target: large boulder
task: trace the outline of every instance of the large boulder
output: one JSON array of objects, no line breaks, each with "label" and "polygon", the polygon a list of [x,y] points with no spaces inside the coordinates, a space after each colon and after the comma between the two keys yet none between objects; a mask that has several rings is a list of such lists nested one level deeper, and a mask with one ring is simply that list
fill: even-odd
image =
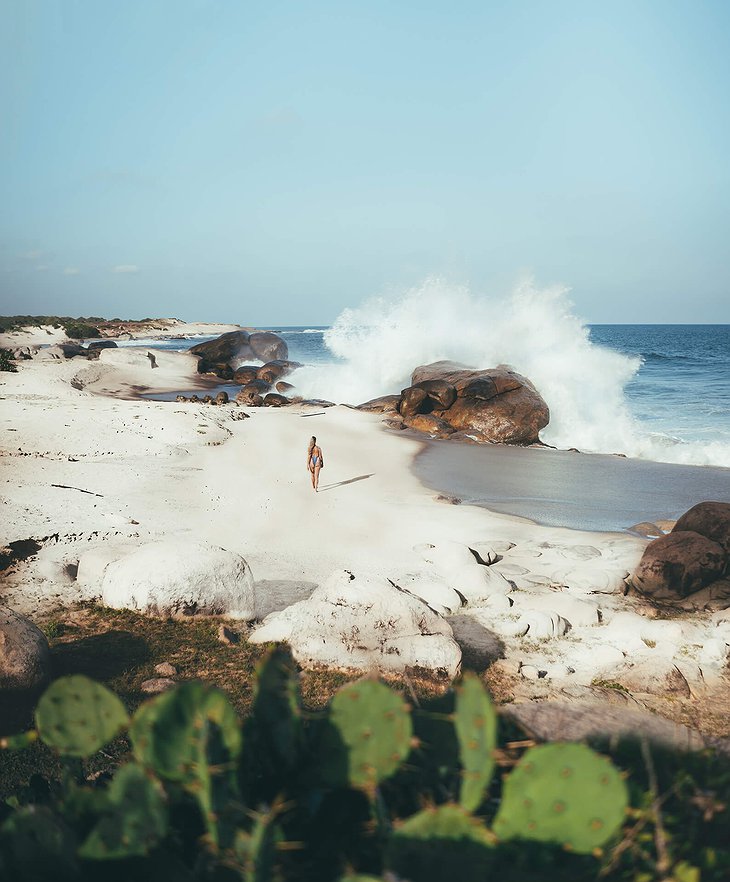
[{"label": "large boulder", "polygon": [[191,347],[190,352],[200,358],[200,372],[212,370],[217,366],[226,365],[235,371],[238,367],[249,361],[256,360],[266,362],[277,360],[286,360],[288,356],[288,348],[286,342],[276,334],[269,332],[232,331],[224,334],[214,340],[201,343]]},{"label": "large boulder", "polygon": [[682,599],[704,588],[723,576],[727,565],[727,554],[721,545],[693,531],[674,531],[649,543],[632,578],[633,585],[645,594],[658,599]]},{"label": "large boulder", "polygon": [[337,571],[306,600],[296,603],[282,611],[270,614],[248,639],[256,643],[283,641],[289,644],[297,661],[306,668],[324,667],[351,670],[402,672],[408,669],[424,668],[453,679],[460,670],[461,652],[453,637],[451,626],[421,600],[384,578],[356,576],[347,571]]},{"label": "large boulder", "polygon": [[106,566],[101,587],[102,602],[107,606],[120,609],[124,608],[161,616],[222,615],[234,618],[249,619],[254,618],[254,591],[251,571],[243,557],[227,550],[188,539],[168,539],[147,544]]},{"label": "large boulder", "polygon": [[549,410],[545,402],[529,380],[505,366],[480,371],[472,370],[448,361],[417,367],[412,374],[412,385],[402,391],[398,409],[406,421],[420,415],[427,415],[433,412],[462,437],[467,436],[478,441],[523,444],[536,443],[539,439],[539,431],[549,423]]},{"label": "large boulder", "polygon": [[694,532],[722,546],[726,554],[730,554],[730,503],[706,501],[697,504],[680,517],[673,528],[672,532]]},{"label": "large boulder", "polygon": [[0,692],[32,689],[42,684],[48,677],[51,664],[49,647],[45,636],[33,623],[23,616],[6,607],[0,607]]}]

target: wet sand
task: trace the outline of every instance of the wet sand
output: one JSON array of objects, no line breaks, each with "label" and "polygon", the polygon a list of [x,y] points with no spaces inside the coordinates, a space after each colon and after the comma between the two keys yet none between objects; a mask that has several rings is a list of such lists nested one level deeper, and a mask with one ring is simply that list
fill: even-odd
[{"label": "wet sand", "polygon": [[433,489],[459,498],[463,502],[478,505],[494,511],[526,518],[541,524],[584,530],[621,531],[641,522],[676,518],[697,502],[711,500],[730,502],[730,469],[669,464],[600,454],[587,454],[541,448],[520,448],[497,445],[478,446],[430,440],[416,459],[414,469],[420,480]]}]

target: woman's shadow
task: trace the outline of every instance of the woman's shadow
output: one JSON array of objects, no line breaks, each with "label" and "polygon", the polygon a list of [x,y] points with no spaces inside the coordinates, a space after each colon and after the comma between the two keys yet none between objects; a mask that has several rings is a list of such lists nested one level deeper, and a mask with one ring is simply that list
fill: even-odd
[{"label": "woman's shadow", "polygon": [[333,489],[367,479],[373,476],[374,473],[363,475],[342,481],[322,486],[318,488],[320,492]]}]

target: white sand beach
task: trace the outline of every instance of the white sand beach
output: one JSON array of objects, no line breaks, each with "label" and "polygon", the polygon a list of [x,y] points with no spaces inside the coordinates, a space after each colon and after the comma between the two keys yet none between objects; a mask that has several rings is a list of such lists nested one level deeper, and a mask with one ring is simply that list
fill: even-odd
[{"label": "white sand beach", "polygon": [[[342,407],[244,408],[134,399],[140,391],[187,389],[205,381],[196,374],[193,355],[156,351],[157,369],[152,367],[144,349],[104,350],[97,361],[22,362],[17,373],[0,373],[1,426],[2,547],[33,538],[41,547],[35,555],[6,569],[0,588],[1,603],[38,620],[57,608],[99,595],[99,587],[76,580],[77,563],[87,551],[121,548],[117,556],[161,538],[207,543],[242,556],[253,571],[256,618],[306,598],[336,572],[348,571],[360,579],[390,580],[415,598],[423,597],[468,651],[494,654],[493,669],[508,680],[515,698],[584,698],[596,695],[665,710],[667,677],[674,678],[673,700],[709,700],[724,684],[725,640],[730,638],[730,614],[695,613],[684,621],[660,621],[644,601],[625,595],[624,578],[639,561],[647,540],[624,533],[590,533],[544,526],[470,505],[454,505],[419,482],[410,467],[422,443],[384,429],[380,416]],[[450,574],[450,565],[469,545],[493,565],[472,566],[506,586],[474,596],[463,608],[448,608],[458,582]],[[307,441],[315,434],[326,456],[318,494],[313,492],[306,469]],[[264,637],[282,623],[274,617],[263,626]]]}]

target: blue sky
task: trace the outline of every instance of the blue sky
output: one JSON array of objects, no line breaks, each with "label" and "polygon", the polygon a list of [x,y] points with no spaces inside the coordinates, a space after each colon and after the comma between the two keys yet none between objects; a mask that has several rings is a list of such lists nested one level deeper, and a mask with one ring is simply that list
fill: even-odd
[{"label": "blue sky", "polygon": [[324,324],[370,295],[413,285],[434,273],[484,292],[505,292],[527,270],[542,284],[568,284],[578,312],[592,322],[730,322],[730,2],[656,2],[536,2],[234,2],[230,0],[123,0],[0,0],[0,312],[87,314],[128,317],[154,315],[249,324]]}]

